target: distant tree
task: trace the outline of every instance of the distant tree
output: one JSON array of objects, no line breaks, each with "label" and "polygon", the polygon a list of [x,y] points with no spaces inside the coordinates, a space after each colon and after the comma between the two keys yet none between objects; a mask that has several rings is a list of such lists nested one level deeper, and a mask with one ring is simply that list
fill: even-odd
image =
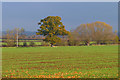
[{"label": "distant tree", "polygon": [[96,44],[104,43],[108,42],[114,39],[116,33],[113,32],[112,26],[109,26],[111,25],[104,23],[106,22],[100,22],[96,21],[98,22],[92,23],[94,26],[94,32],[95,30],[94,35],[93,41],[94,40],[98,43]]},{"label": "distant tree", "polygon": [[24,34],[25,30],[26,29],[23,28],[19,29],[18,33],[19,32],[20,39],[26,38],[24,37],[27,35]]},{"label": "distant tree", "polygon": [[84,44],[89,46],[91,39],[92,41],[93,36],[93,32],[94,32],[91,24],[82,24],[74,30],[74,33],[79,34],[79,36],[82,42],[83,40]]},{"label": "distant tree", "polygon": [[40,29],[37,30],[39,31],[35,34],[40,35],[44,35],[45,37],[44,41],[49,42],[50,42],[51,46],[51,47],[55,44],[57,43],[55,42],[60,42],[61,40],[59,36],[58,38],[58,35],[65,36],[63,35],[68,35],[69,33],[69,31],[67,31],[66,32],[65,27],[61,21],[61,17],[57,16],[48,16],[48,17],[41,20],[38,24],[39,26],[40,24]]},{"label": "distant tree", "polygon": [[112,26],[109,26],[111,25],[104,23],[106,22],[102,22],[96,21],[98,22],[94,22],[89,24],[81,24],[78,28],[77,26],[76,30],[73,31],[76,32],[80,35],[81,40],[84,41],[85,44],[88,45],[89,45],[91,41],[96,41],[97,45],[98,44],[108,41],[113,40],[113,39],[115,35],[115,33],[113,33]]},{"label": "distant tree", "polygon": [[23,28],[21,28],[20,31],[23,35],[23,32],[25,32],[25,29]]},{"label": "distant tree", "polygon": [[12,30],[7,30],[6,39],[7,37],[6,41],[9,47],[10,46],[15,46],[15,44],[18,48],[19,36],[19,34],[24,32],[24,29],[23,28],[19,29],[20,28],[16,28]]},{"label": "distant tree", "polygon": [[119,42],[119,37],[116,35],[114,39],[116,41],[114,42],[118,44]]},{"label": "distant tree", "polygon": [[68,37],[68,45],[71,46],[79,46],[80,45],[80,41],[81,41],[80,37],[78,33],[70,31],[72,32],[69,33],[71,33]]},{"label": "distant tree", "polygon": [[[24,28],[18,29],[20,28],[16,28],[12,31],[14,31],[14,33],[16,41],[16,45],[18,48],[19,44],[18,45],[19,41],[19,38],[21,35],[22,37],[21,38],[25,37],[23,36],[22,35],[22,33],[25,31]],[[19,35],[20,35],[20,36],[19,36]]]},{"label": "distant tree", "polygon": [[6,33],[7,31],[6,38],[6,42],[8,47],[12,47],[15,46],[15,43],[13,31],[7,30]]}]

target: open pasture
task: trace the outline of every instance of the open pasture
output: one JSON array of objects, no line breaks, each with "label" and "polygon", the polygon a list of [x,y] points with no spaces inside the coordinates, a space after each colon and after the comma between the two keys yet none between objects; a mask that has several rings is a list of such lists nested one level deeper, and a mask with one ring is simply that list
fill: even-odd
[{"label": "open pasture", "polygon": [[[18,45],[23,46],[24,42],[26,42],[26,45],[30,45],[31,42],[34,42],[34,45],[38,45],[36,46],[41,45],[42,45],[42,42],[44,41],[40,40],[31,40],[27,39],[25,40],[19,40]],[[0,39],[0,45],[5,45],[6,47],[7,44],[6,39]]]},{"label": "open pasture", "polygon": [[14,78],[117,78],[118,74],[118,46],[116,45],[112,46],[72,46],[54,47],[21,47],[15,48],[17,47],[6,48],[2,48],[2,71],[3,77]]}]

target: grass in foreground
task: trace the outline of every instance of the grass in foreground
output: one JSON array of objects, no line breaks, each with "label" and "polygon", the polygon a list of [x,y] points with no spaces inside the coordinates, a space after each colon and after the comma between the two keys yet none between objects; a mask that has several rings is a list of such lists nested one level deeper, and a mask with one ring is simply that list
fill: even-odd
[{"label": "grass in foreground", "polygon": [[2,65],[3,77],[14,78],[117,78],[118,74],[118,46],[70,46],[66,47],[28,47],[21,48],[2,48],[2,58],[3,62]]}]

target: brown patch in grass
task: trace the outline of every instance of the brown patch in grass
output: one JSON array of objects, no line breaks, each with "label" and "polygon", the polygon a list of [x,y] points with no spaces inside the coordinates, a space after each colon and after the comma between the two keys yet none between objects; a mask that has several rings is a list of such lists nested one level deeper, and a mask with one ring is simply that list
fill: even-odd
[{"label": "brown patch in grass", "polygon": [[35,62],[29,63],[31,62],[27,63],[19,63],[14,65],[18,65],[22,64],[20,65],[25,64],[34,64],[45,63],[58,63],[60,61],[56,61],[52,62]]}]

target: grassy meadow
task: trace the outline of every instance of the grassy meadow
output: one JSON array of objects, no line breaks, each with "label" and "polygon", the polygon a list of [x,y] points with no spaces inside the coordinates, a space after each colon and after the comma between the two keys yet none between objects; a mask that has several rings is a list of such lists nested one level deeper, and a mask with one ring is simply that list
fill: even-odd
[{"label": "grassy meadow", "polygon": [[4,77],[13,78],[117,78],[118,76],[118,46],[116,45],[110,46],[106,45],[108,46],[70,46],[52,47],[20,47],[16,48],[16,47],[7,48],[2,48],[2,75],[4,79]]}]

